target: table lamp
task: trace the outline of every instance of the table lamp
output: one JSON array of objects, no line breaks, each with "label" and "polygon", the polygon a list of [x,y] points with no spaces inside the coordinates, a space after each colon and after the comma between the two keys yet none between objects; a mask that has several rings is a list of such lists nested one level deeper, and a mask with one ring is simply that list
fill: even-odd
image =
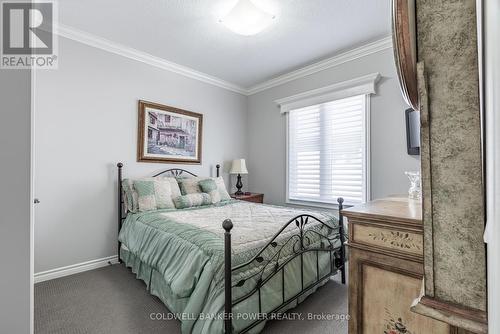
[{"label": "table lamp", "polygon": [[245,159],[236,159],[232,161],[232,166],[230,172],[230,174],[237,174],[237,181],[236,186],[237,190],[234,195],[241,195],[245,194],[240,190],[243,186],[241,179],[241,174],[248,174],[248,169],[247,171]]}]

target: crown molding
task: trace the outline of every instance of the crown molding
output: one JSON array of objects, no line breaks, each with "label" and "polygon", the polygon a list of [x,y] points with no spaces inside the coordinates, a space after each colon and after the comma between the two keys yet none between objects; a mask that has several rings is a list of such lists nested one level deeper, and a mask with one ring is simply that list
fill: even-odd
[{"label": "crown molding", "polygon": [[109,40],[68,26],[59,24],[57,28],[58,35],[72,40],[122,56],[175,73],[206,83],[226,89],[235,92],[246,95],[248,94],[248,90],[240,86],[199,71],[190,68],[138,50]]},{"label": "crown molding", "polygon": [[380,73],[372,73],[367,75],[316,89],[311,90],[273,101],[280,106],[281,113],[286,113],[291,110],[335,100],[363,94],[376,94],[376,85],[381,77]]},{"label": "crown molding", "polygon": [[277,77],[251,87],[247,91],[247,95],[251,95],[283,84],[321,71],[329,68],[334,67],[353,60],[381,51],[392,48],[392,36],[388,36],[381,39],[344,52],[329,58]]},{"label": "crown molding", "polygon": [[87,45],[125,57],[178,74],[209,84],[248,96],[318,72],[386,49],[392,48],[392,38],[389,36],[373,42],[368,43],[356,48],[339,54],[332,57],[282,75],[248,88],[243,87],[216,77],[144,52],[80,30],[66,25],[59,24],[56,29],[58,35]]}]

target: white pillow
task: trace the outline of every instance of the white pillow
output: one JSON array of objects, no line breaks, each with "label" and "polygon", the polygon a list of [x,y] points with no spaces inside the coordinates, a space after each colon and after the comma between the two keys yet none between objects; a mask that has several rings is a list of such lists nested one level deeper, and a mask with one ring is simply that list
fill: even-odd
[{"label": "white pillow", "polygon": [[226,201],[231,199],[231,198],[228,192],[223,178],[219,176],[220,177],[218,177],[214,179],[216,184],[219,191],[220,197],[221,197],[221,201]]}]

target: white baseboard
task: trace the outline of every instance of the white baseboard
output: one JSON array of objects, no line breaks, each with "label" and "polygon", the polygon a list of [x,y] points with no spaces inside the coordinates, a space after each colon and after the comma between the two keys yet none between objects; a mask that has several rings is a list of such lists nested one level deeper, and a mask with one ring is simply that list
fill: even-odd
[{"label": "white baseboard", "polygon": [[116,255],[114,256],[92,260],[80,263],[58,268],[36,273],[34,275],[34,283],[37,283],[58,278],[79,273],[86,271],[95,269],[107,266],[109,263],[113,264],[118,263],[118,256]]}]

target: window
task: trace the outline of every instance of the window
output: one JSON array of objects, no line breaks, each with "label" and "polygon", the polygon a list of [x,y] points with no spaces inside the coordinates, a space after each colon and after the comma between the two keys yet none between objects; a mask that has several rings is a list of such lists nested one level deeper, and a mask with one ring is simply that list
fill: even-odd
[{"label": "window", "polygon": [[368,196],[367,169],[367,126],[369,98],[368,93],[345,98],[337,99],[313,105],[288,110],[288,130],[287,142],[288,146],[287,197],[287,202],[299,204],[305,202],[309,204],[330,205],[337,204],[337,197],[343,197],[347,204],[353,204],[365,202]]}]

